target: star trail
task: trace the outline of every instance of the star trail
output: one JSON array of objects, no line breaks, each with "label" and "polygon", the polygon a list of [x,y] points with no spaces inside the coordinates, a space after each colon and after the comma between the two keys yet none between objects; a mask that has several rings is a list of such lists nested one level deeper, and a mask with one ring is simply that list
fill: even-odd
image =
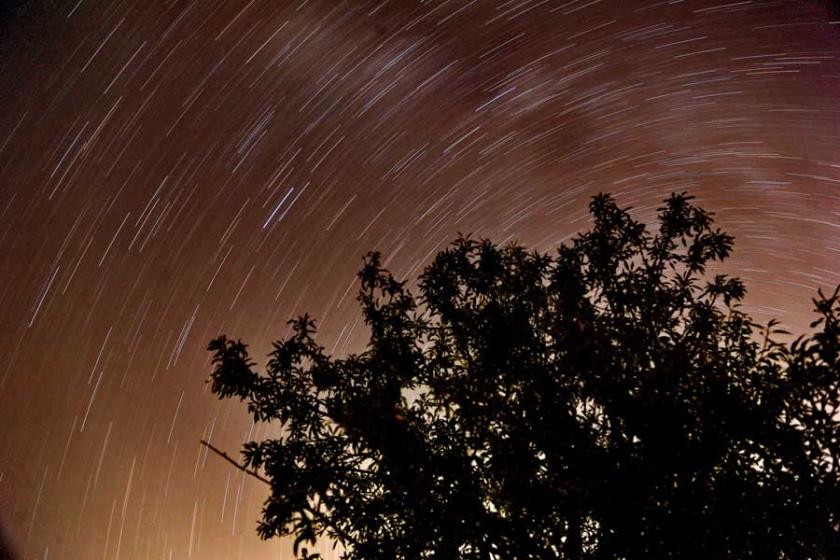
[{"label": "star trail", "polygon": [[210,368],[206,342],[222,332],[247,341],[258,360],[288,331],[285,320],[308,311],[318,322],[321,343],[335,355],[358,350],[366,338],[355,299],[356,273],[367,250],[378,249],[395,276],[410,279],[459,232],[548,251],[588,226],[588,198],[604,190],[649,223],[663,198],[675,191],[689,191],[736,240],[734,257],[722,268],[746,280],[748,311],[761,322],[776,316],[792,331],[806,330],[815,289],[840,284],[840,14],[826,1],[408,0],[342,1],[106,1],[24,2],[6,11],[0,32],[0,533],[14,558],[120,559],[290,558],[289,542],[261,542],[254,531],[266,488],[201,447],[201,438],[234,454],[245,439],[266,436],[239,406],[214,399],[205,383]]}]

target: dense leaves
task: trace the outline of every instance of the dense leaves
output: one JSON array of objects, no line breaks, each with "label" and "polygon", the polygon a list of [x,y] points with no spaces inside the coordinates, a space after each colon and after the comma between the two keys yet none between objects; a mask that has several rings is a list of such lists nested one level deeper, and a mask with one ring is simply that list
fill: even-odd
[{"label": "dense leaves", "polygon": [[315,340],[315,325],[307,315],[292,321],[292,336],[275,344],[264,374],[255,374],[244,345],[221,337],[210,344],[215,366],[211,379],[214,393],[245,400],[256,421],[281,423],[282,438],[245,444],[245,465],[263,472],[272,485],[258,530],[262,537],[294,535],[296,554],[315,559],[304,547],[324,538],[334,541],[344,560],[457,559],[840,558],[838,473],[840,416],[840,296],[819,294],[813,334],[784,345],[775,324],[759,327],[737,306],[746,291],[739,280],[720,274],[706,279],[706,266],[729,256],[734,239],[713,227],[712,217],[684,195],[673,195],[659,211],[659,230],[651,232],[605,194],[592,200],[593,228],[564,245],[553,256],[461,237],[438,255],[421,276],[417,300],[382,267],[378,253],[369,254],[360,273],[360,301],[371,339],[363,353],[341,359],[329,357]]}]

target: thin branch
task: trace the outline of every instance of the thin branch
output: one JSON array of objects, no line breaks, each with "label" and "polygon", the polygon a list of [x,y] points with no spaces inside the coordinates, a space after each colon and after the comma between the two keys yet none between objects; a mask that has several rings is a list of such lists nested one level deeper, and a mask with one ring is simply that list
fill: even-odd
[{"label": "thin branch", "polygon": [[271,482],[255,471],[247,469],[245,466],[240,464],[228,455],[227,453],[220,450],[208,442],[202,439],[200,443],[207,447],[215,453],[247,474],[268,485],[271,486]]},{"label": "thin branch", "polygon": [[[305,506],[304,510],[308,511],[326,528],[332,529],[339,538],[354,545],[358,546],[359,542],[346,532],[330,521],[324,514],[310,506]],[[248,469],[230,457],[227,453],[220,450],[208,442],[202,439],[201,444],[205,446],[240,470],[262,482],[270,486],[271,484],[269,480],[263,477],[255,471]]]}]

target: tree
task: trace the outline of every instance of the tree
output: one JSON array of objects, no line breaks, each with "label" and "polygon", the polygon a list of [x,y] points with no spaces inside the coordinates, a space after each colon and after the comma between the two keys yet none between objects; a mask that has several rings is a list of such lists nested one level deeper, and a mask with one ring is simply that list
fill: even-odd
[{"label": "tree", "polygon": [[714,228],[711,215],[680,194],[671,196],[659,210],[659,230],[651,232],[605,194],[594,197],[590,207],[595,226],[549,255],[462,237],[436,256],[420,277],[418,299],[382,266],[379,253],[368,253],[361,271],[359,301],[371,337],[363,352],[342,358],[329,357],[315,339],[316,325],[307,314],[291,321],[291,337],[275,343],[263,375],[255,372],[245,344],[221,336],[208,345],[213,354],[212,389],[219,397],[243,399],[256,422],[280,422],[282,437],[244,444],[244,466],[271,486],[257,531],[263,538],[292,535],[301,558],[319,558],[305,548],[323,537],[337,543],[345,560],[458,559],[840,558],[838,473],[840,413],[840,295],[818,296],[813,333],[786,344],[775,321],[760,327],[738,306],[746,291],[741,281],[722,274],[706,275],[707,264],[728,258],[734,238]]}]

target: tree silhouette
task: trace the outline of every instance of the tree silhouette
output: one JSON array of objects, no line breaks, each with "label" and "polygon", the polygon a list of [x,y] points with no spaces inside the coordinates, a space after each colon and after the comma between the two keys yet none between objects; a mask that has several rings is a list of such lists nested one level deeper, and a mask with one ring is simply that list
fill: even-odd
[{"label": "tree silhouette", "polygon": [[815,332],[788,344],[779,342],[776,323],[761,327],[738,307],[746,291],[741,281],[721,274],[706,278],[706,264],[728,258],[734,238],[713,227],[712,217],[683,194],[674,194],[659,209],[659,228],[652,233],[606,195],[595,196],[590,205],[595,226],[549,255],[462,237],[436,256],[420,277],[417,299],[382,266],[379,253],[368,253],[361,271],[359,300],[371,337],[364,352],[343,358],[329,357],[315,339],[315,324],[308,314],[291,321],[292,336],[275,344],[263,375],[255,372],[245,344],[220,336],[208,345],[213,354],[212,391],[221,397],[244,399],[255,421],[281,423],[281,438],[244,444],[242,466],[271,486],[257,531],[261,537],[294,535],[296,556],[320,558],[306,549],[322,537],[334,541],[343,560],[460,559],[840,558],[838,473],[840,412],[840,299],[838,292],[816,299]]}]

